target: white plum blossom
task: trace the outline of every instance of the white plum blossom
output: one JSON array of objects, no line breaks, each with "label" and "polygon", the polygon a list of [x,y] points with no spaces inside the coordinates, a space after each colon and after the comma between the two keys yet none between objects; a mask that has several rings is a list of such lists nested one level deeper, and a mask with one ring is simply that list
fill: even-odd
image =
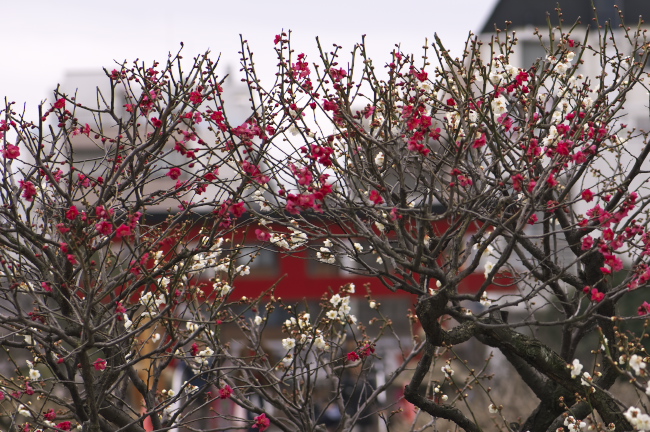
[{"label": "white plum blossom", "polygon": [[236,268],[236,273],[238,273],[242,276],[245,276],[250,274],[250,267],[247,265],[241,265]]},{"label": "white plum blossom", "polygon": [[445,375],[446,378],[450,378],[454,375],[454,371],[449,364],[447,364],[441,368],[441,370]]},{"label": "white plum blossom", "polygon": [[476,111],[472,110],[470,110],[468,116],[469,121],[473,124],[474,124],[477,122],[478,118],[478,114]]},{"label": "white plum blossom", "polygon": [[122,316],[124,322],[124,326],[127,331],[129,331],[133,326],[133,324],[126,313],[125,312]]},{"label": "white plum blossom", "polygon": [[274,234],[272,234],[270,242],[282,249],[291,249],[289,243],[282,236]]},{"label": "white plum blossom", "polygon": [[484,306],[485,307],[490,307],[492,303],[492,302],[487,296],[487,292],[484,291],[480,299],[480,304]]},{"label": "white plum blossom", "polygon": [[300,328],[303,329],[307,329],[307,330],[311,328],[310,319],[310,314],[308,313],[303,313],[298,319],[298,323]]},{"label": "white plum blossom", "polygon": [[286,338],[282,340],[282,345],[286,350],[290,350],[294,348],[296,346],[296,342],[295,339],[291,338]]},{"label": "white plum blossom", "polygon": [[459,113],[454,111],[450,112],[445,113],[445,118],[451,128],[455,129],[459,127],[461,117]]},{"label": "white plum blossom", "polygon": [[564,420],[564,425],[567,426],[569,431],[572,432],[578,432],[582,429],[586,427],[586,423],[582,421],[576,420],[573,416],[569,416]]},{"label": "white plum blossom", "polygon": [[338,313],[341,318],[344,318],[350,314],[351,308],[349,305],[350,304],[342,304],[340,305]]},{"label": "white plum blossom", "polygon": [[373,309],[377,308],[377,304],[374,300],[370,300],[369,302],[369,306],[372,310]]},{"label": "white plum blossom", "polygon": [[263,322],[263,318],[261,316],[257,315],[256,315],[254,319],[254,323],[257,325],[261,325]]},{"label": "white plum blossom", "polygon": [[499,411],[498,407],[496,405],[492,404],[490,404],[488,408],[489,413],[492,414],[497,414]]},{"label": "white plum blossom", "polygon": [[327,348],[327,345],[323,337],[321,336],[319,336],[314,339],[314,345],[317,349],[324,350]]},{"label": "white plum blossom", "polygon": [[588,372],[585,372],[582,374],[581,383],[584,386],[591,386],[593,378],[591,376]]},{"label": "white plum blossom", "polygon": [[354,249],[359,253],[363,251],[363,246],[359,243],[354,243]]},{"label": "white plum blossom", "polygon": [[379,152],[375,157],[375,159],[374,160],[376,165],[380,168],[382,168],[384,164],[385,160],[385,157],[383,152]]},{"label": "white plum blossom", "polygon": [[28,408],[24,405],[20,405],[17,411],[17,413],[26,417],[31,417],[31,413]]},{"label": "white plum blossom", "polygon": [[320,250],[316,255],[319,260],[325,263],[330,264],[335,264],[336,260],[336,259],[335,255],[331,253],[331,250],[327,247],[321,247]]},{"label": "white plum blossom", "polygon": [[630,357],[629,364],[630,366],[634,371],[636,375],[641,375],[643,370],[645,370],[646,366],[646,362],[643,362],[643,358],[635,354]]},{"label": "white plum blossom", "polygon": [[650,429],[650,415],[645,414],[641,414],[638,418],[636,424],[636,428],[640,431],[649,431]]},{"label": "white plum blossom", "polygon": [[507,112],[507,102],[506,98],[502,95],[500,95],[492,100],[491,105],[492,111],[495,116],[499,116]]},{"label": "white plum blossom", "polygon": [[308,239],[307,234],[294,229],[292,229],[292,234],[290,238],[291,243],[290,248],[291,249],[295,249],[302,246],[307,243]]},{"label": "white plum blossom", "polygon": [[378,230],[383,233],[384,231],[385,233],[385,225],[380,222],[376,221],[375,220],[375,225]]},{"label": "white plum blossom", "polygon": [[29,374],[29,378],[34,381],[38,380],[41,376],[40,372],[38,370],[34,369],[30,369]]},{"label": "white plum blossom", "polygon": [[495,264],[490,261],[489,261],[485,263],[484,268],[484,275],[486,279],[488,278],[490,273],[493,269]]},{"label": "white plum blossom", "polygon": [[650,430],[650,416],[641,412],[641,410],[635,407],[629,407],[627,411],[624,414],[624,415],[631,425],[637,430],[641,431],[645,431]]},{"label": "white plum blossom", "polygon": [[326,313],[326,317],[331,320],[333,320],[337,318],[338,316],[338,312],[335,310],[331,310]]},{"label": "white plum blossom", "polygon": [[232,288],[229,284],[224,282],[219,282],[221,283],[216,283],[214,284],[214,288],[218,290],[221,296],[225,296],[231,292]]},{"label": "white plum blossom", "polygon": [[558,135],[557,129],[555,125],[551,125],[548,132],[546,136],[542,141],[543,146],[548,146],[552,144],[556,139]]},{"label": "white plum blossom", "polygon": [[201,357],[209,357],[213,355],[214,353],[214,352],[210,347],[206,347],[206,348],[198,353],[198,356]]},{"label": "white plum blossom", "polygon": [[571,378],[574,379],[579,376],[580,376],[581,372],[582,372],[583,366],[578,359],[574,359],[571,365],[568,365],[568,368],[571,369]]},{"label": "white plum blossom", "polygon": [[158,333],[154,333],[156,334],[153,334],[151,339],[153,343],[154,343],[158,342],[161,338],[160,334]]}]

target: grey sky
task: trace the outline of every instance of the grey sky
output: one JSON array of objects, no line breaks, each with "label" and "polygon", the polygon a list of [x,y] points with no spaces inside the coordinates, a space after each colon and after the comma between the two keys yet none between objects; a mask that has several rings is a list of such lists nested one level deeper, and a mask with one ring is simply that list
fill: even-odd
[{"label": "grey sky", "polygon": [[347,51],[366,34],[370,54],[383,64],[395,43],[401,43],[403,52],[419,53],[426,37],[431,40],[435,32],[452,51],[459,52],[469,31],[478,31],[496,2],[492,0],[441,1],[388,0],[325,2],[285,0],[213,1],[173,1],[169,0],[118,2],[28,0],[17,2],[2,2],[3,40],[0,51],[3,61],[0,70],[0,95],[21,104],[27,101],[28,113],[34,113],[39,100],[51,97],[51,91],[62,79],[66,70],[99,70],[103,66],[112,67],[114,60],[164,60],[168,52],[178,50],[180,40],[185,43],[185,56],[189,58],[208,49],[222,54],[222,65],[238,66],[239,34],[243,34],[254,48],[256,62],[260,67],[274,67],[273,36],[283,30],[292,29],[292,44],[297,51],[304,51],[315,61],[315,36],[320,36],[327,47],[336,42]]}]

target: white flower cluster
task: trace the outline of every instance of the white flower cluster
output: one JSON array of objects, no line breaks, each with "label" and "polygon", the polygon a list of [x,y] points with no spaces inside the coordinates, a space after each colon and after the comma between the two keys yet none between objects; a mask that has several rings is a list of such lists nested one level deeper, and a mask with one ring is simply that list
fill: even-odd
[{"label": "white flower cluster", "polygon": [[189,332],[193,333],[197,331],[198,330],[200,326],[197,324],[191,321],[188,321],[186,324],[186,328]]},{"label": "white flower cluster", "polygon": [[356,317],[350,314],[351,309],[350,304],[350,296],[342,296],[338,294],[334,294],[330,299],[330,302],[335,309],[330,310],[326,313],[326,317],[331,320],[338,319],[342,321],[350,320],[352,323],[356,323]]},{"label": "white flower cluster", "polygon": [[442,391],[440,388],[440,386],[436,386],[434,389],[434,393],[440,395],[440,398],[443,402],[448,400],[448,396],[442,393]]},{"label": "white flower cluster", "polygon": [[[558,138],[558,134],[557,129],[555,125],[551,125],[547,134],[545,138],[543,138],[542,143],[543,145],[547,147],[552,145],[556,140]],[[553,120],[557,120],[554,112]]]},{"label": "white flower cluster", "polygon": [[290,337],[282,340],[282,347],[288,351],[299,345],[307,345],[311,343],[318,349],[323,350],[329,350],[329,345],[321,335],[321,330],[319,329],[314,330],[310,320],[311,317],[309,313],[303,312],[298,315],[298,319],[292,317],[284,321],[285,331],[290,332],[293,334],[298,334],[297,338]]},{"label": "white flower cluster", "polygon": [[280,248],[288,250],[293,250],[298,248],[306,244],[308,240],[307,235],[303,232],[300,231],[290,227],[291,233],[288,239],[285,234],[272,233],[269,241]]},{"label": "white flower cluster", "polygon": [[38,380],[41,376],[40,372],[36,369],[35,369],[32,361],[26,360],[26,362],[30,370],[29,371],[29,376],[30,380],[34,381]]},{"label": "white flower cluster", "polygon": [[629,365],[634,371],[636,375],[643,375],[645,374],[646,364],[643,360],[644,360],[643,357],[642,357],[635,354],[630,357],[629,361]]},{"label": "white flower cluster", "polygon": [[243,276],[249,275],[250,273],[250,267],[247,265],[241,265],[237,267],[235,271],[240,275]]},{"label": "white flower cluster", "polygon": [[24,405],[21,404],[18,408],[18,411],[17,409],[18,414],[22,415],[26,417],[31,417],[31,413],[29,409]]},{"label": "white flower cluster", "polygon": [[291,350],[296,347],[296,342],[294,338],[286,338],[282,340],[282,345],[285,350]]},{"label": "white flower cluster", "polygon": [[641,410],[635,407],[629,407],[627,411],[624,414],[626,418],[629,422],[636,430],[643,431],[650,431],[650,416],[641,412]]},{"label": "white flower cluster", "polygon": [[494,263],[493,263],[490,261],[489,261],[485,263],[484,268],[484,275],[486,279],[488,278],[494,267]]},{"label": "white flower cluster", "polygon": [[487,297],[487,293],[488,292],[484,291],[480,299],[480,304],[484,306],[485,307],[490,307],[492,303],[492,301]]},{"label": "white flower cluster", "polygon": [[317,349],[327,351],[329,350],[330,346],[325,340],[322,336],[318,335],[314,340],[314,345]]},{"label": "white flower cluster", "polygon": [[253,202],[257,203],[259,205],[261,213],[267,213],[273,210],[269,203],[264,196],[264,191],[260,189],[258,189],[252,194],[252,198]]},{"label": "white flower cluster", "polygon": [[507,102],[506,98],[502,95],[500,95],[492,100],[491,102],[491,106],[492,110],[494,116],[499,116],[506,113],[507,111]]},{"label": "white flower cluster", "polygon": [[324,241],[324,246],[320,248],[319,252],[317,252],[317,259],[325,263],[330,264],[334,264],[336,261],[336,257],[334,253],[330,249],[333,245],[329,239]]},{"label": "white flower cluster", "polygon": [[161,393],[163,396],[166,395],[169,397],[174,397],[176,393],[175,392],[173,389],[168,390],[164,389],[161,392]]},{"label": "white flower cluster", "polygon": [[166,304],[166,299],[162,293],[154,299],[152,292],[146,292],[141,296],[139,301],[147,310],[141,315],[146,316],[155,317],[158,313],[161,305]]},{"label": "white flower cluster", "polygon": [[218,278],[213,285],[213,289],[222,297],[226,296],[227,295],[231,292],[233,288],[226,282],[219,279]]},{"label": "white flower cluster", "polygon": [[583,366],[579,361],[578,359],[574,359],[572,363],[573,364],[567,365],[567,368],[571,369],[571,378],[574,379],[579,376],[580,376],[581,372],[582,372]]},{"label": "white flower cluster", "polygon": [[374,161],[378,168],[382,168],[385,162],[385,157],[383,152],[380,152],[375,156]]},{"label": "white flower cluster", "polygon": [[445,113],[445,119],[451,129],[458,129],[458,128],[460,124],[461,117],[459,113],[455,111],[452,111]]},{"label": "white flower cluster", "polygon": [[204,367],[208,366],[209,362],[209,360],[215,352],[209,347],[206,347],[205,349],[201,351],[197,354],[196,359],[199,364]]},{"label": "white flower cluster", "polygon": [[[225,264],[219,260],[219,256],[222,251],[220,247],[223,240],[219,239],[211,248],[209,253],[201,253],[195,254],[192,258],[192,262],[190,266],[190,273],[199,273],[207,269],[212,268],[219,267]],[[202,240],[203,243],[207,240]],[[230,261],[226,259],[225,261]],[[226,265],[227,270],[228,265]]]},{"label": "white flower cluster", "polygon": [[502,57],[498,59],[495,58],[492,63],[490,68],[490,72],[488,78],[491,83],[496,87],[502,85],[506,83],[514,80],[519,73],[524,70],[515,67],[509,64],[504,63],[505,59],[502,55]]},{"label": "white flower cluster", "polygon": [[454,371],[451,367],[449,363],[441,368],[441,371],[445,374],[445,378],[449,378],[449,379],[454,375]]},{"label": "white flower cluster", "polygon": [[568,430],[571,432],[578,432],[582,429],[583,429],[587,426],[585,422],[577,420],[572,416],[568,416],[564,421],[564,425],[567,426]]},{"label": "white flower cluster", "polygon": [[164,251],[160,250],[159,250],[155,252],[152,257],[153,259],[153,267],[156,268],[159,266],[161,260],[162,260],[164,253]]},{"label": "white flower cluster", "polygon": [[571,63],[575,56],[575,52],[569,52],[563,57],[559,58],[559,59],[553,56],[547,56],[546,60],[551,63],[552,66],[554,66],[554,71],[561,75],[563,75],[568,71],[571,66]]},{"label": "white flower cluster", "polygon": [[122,316],[124,324],[125,329],[128,331],[130,331],[133,327],[133,323],[130,319],[128,315],[129,314],[124,313]]}]

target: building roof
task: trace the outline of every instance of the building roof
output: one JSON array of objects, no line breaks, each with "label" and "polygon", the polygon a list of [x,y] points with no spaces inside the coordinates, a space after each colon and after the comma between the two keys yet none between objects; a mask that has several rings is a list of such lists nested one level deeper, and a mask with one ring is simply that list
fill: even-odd
[{"label": "building roof", "polygon": [[[590,24],[595,16],[592,6],[592,0],[567,0],[562,1],[554,0],[499,0],[497,4],[482,29],[482,33],[494,33],[495,25],[500,29],[504,29],[506,20],[512,22],[510,28],[529,26],[543,28],[547,26],[547,15],[553,25],[559,24],[557,8],[559,3],[561,9],[563,23],[569,28],[579,19],[584,26]],[[593,0],[597,10],[599,22],[611,21],[615,26],[620,23],[618,11],[622,12],[628,24],[637,23],[640,15],[650,20],[650,0]],[[614,5],[618,6],[617,10]]]}]

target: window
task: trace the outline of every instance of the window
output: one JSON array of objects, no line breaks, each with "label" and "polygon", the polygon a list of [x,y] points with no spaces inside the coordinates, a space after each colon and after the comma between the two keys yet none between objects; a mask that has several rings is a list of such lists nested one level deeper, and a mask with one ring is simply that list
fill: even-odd
[{"label": "window", "polygon": [[521,65],[523,69],[529,69],[532,65],[536,63],[539,58],[544,59],[547,55],[546,49],[542,46],[542,42],[537,39],[532,40],[526,40],[520,43],[521,57],[522,63]]},{"label": "window", "polygon": [[237,266],[244,265],[250,267],[250,274],[244,277],[251,278],[269,278],[278,276],[280,272],[280,255],[276,248],[265,246],[264,248],[254,245],[242,247],[237,258]]}]

